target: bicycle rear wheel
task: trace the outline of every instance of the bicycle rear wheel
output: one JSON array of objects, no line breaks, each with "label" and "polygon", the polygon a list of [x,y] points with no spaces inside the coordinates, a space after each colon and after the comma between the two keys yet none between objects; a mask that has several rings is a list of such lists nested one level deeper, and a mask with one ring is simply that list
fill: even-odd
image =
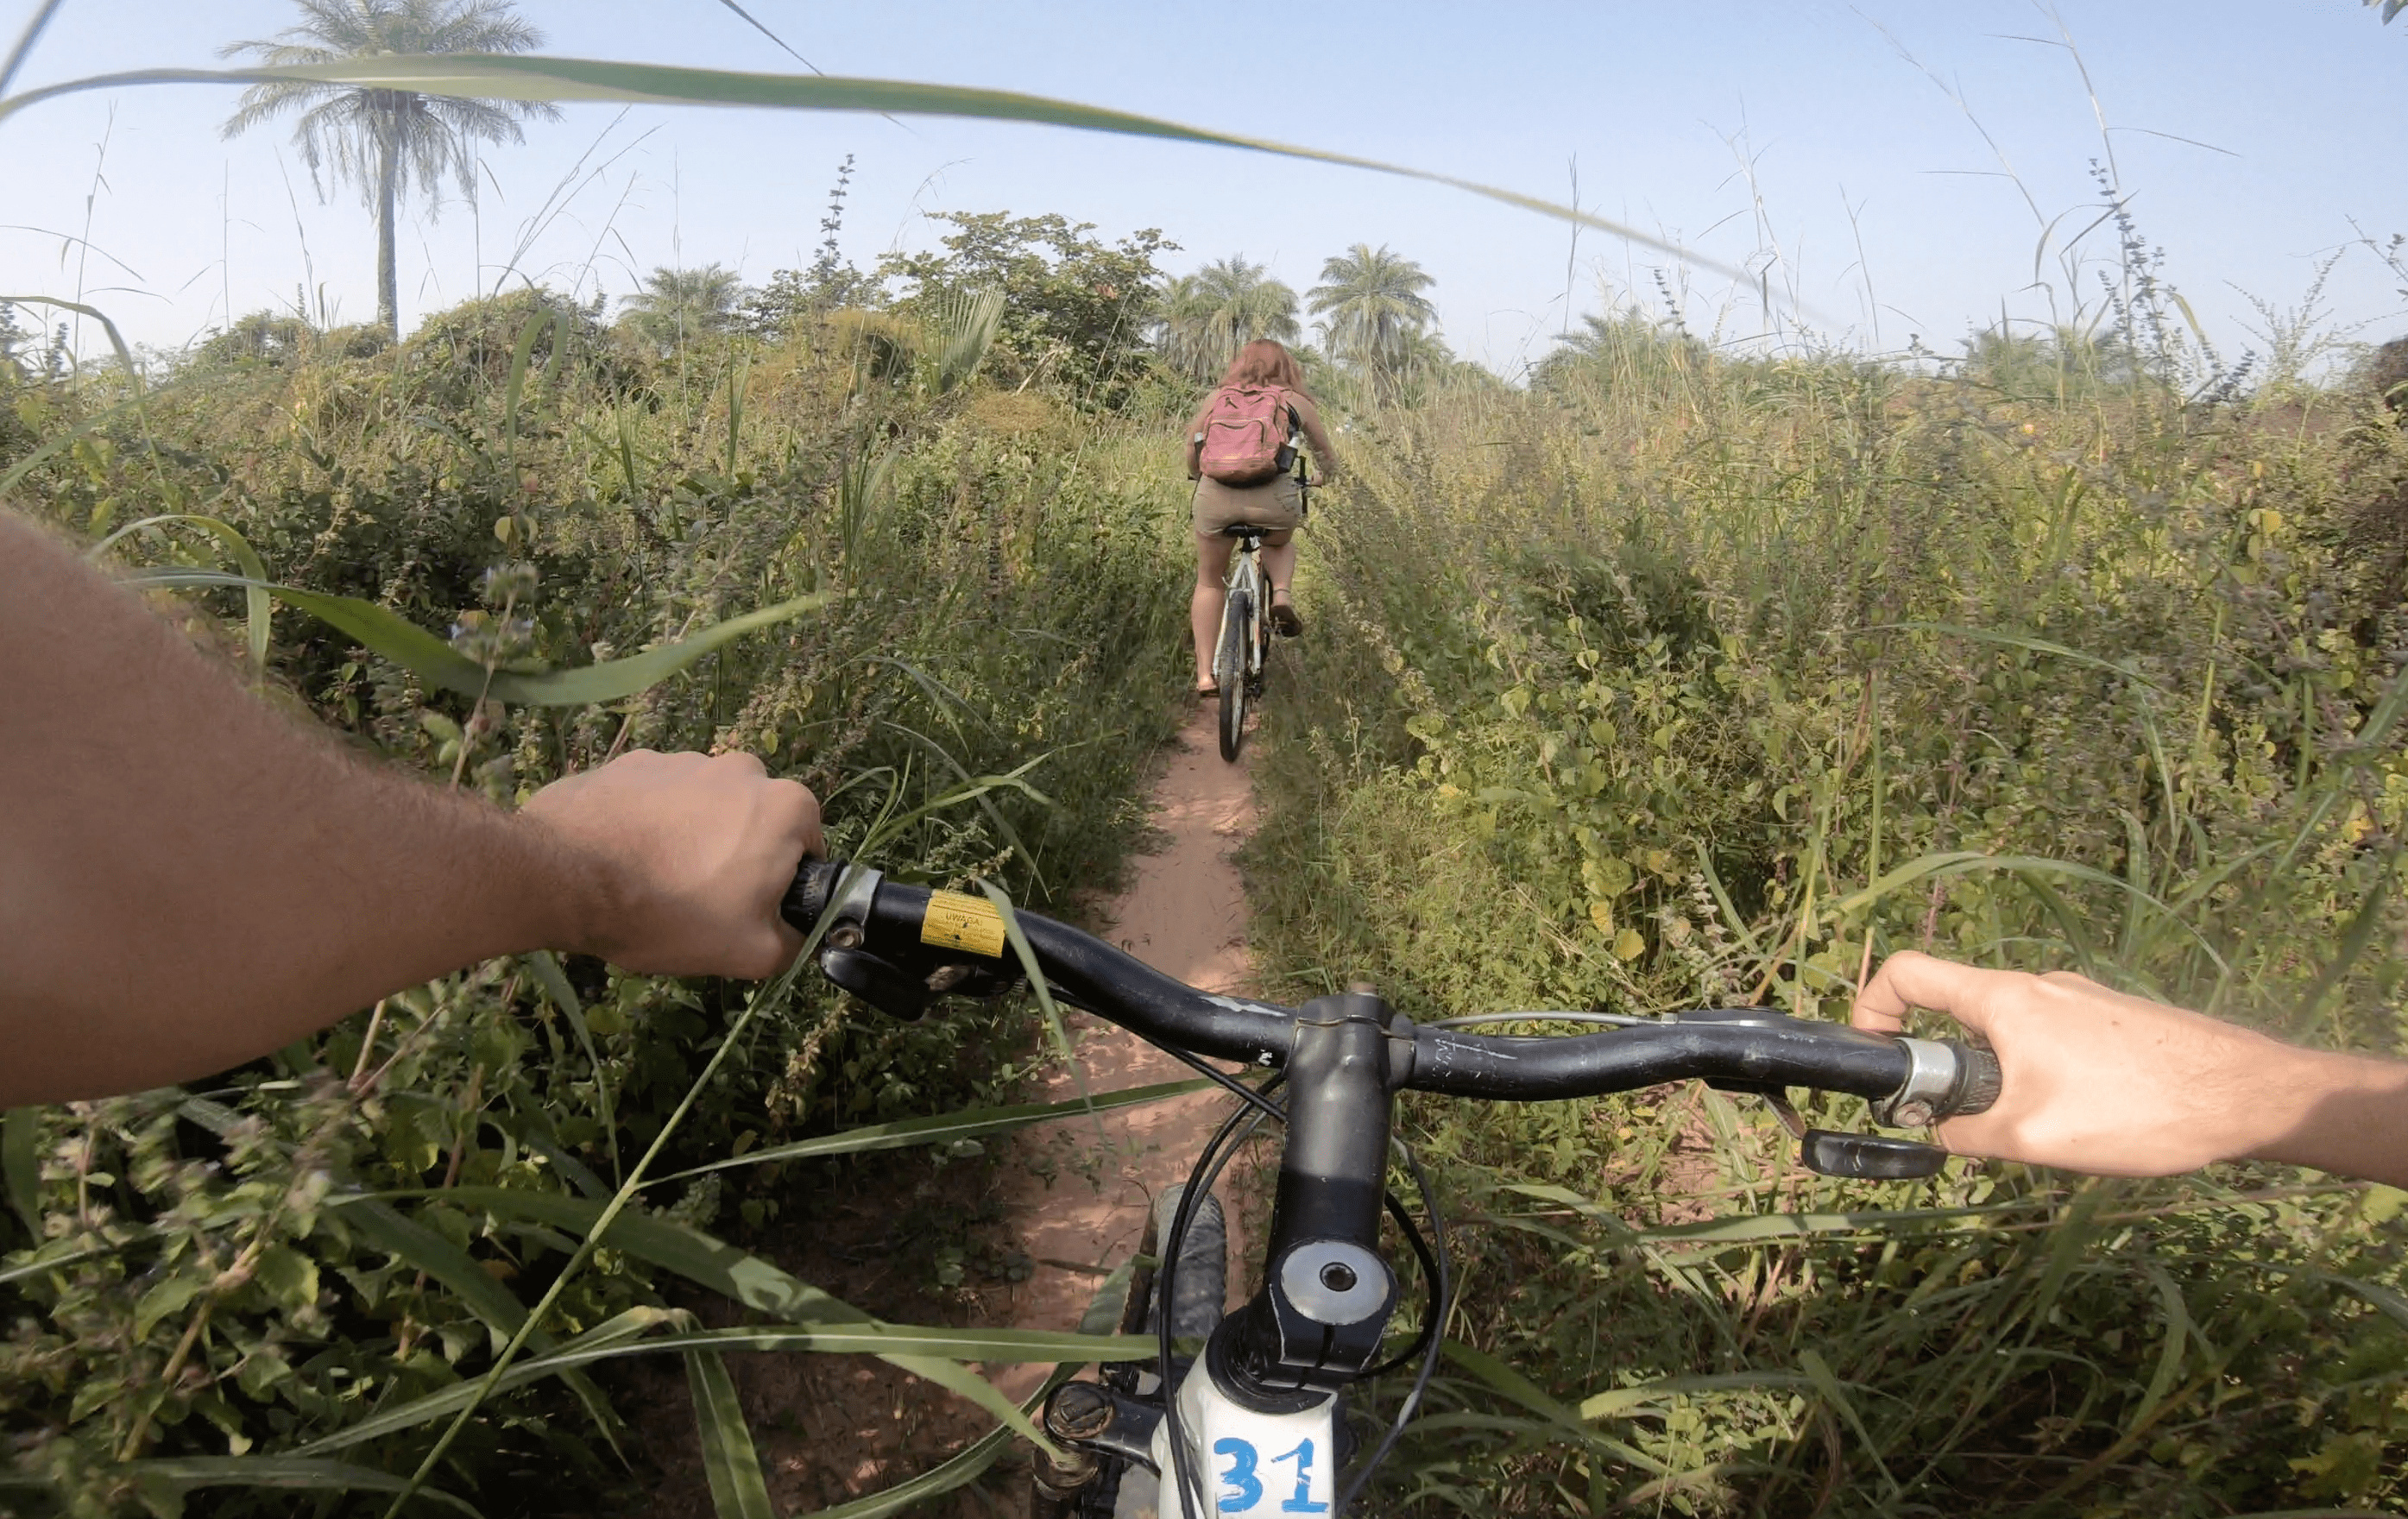
[{"label": "bicycle rear wheel", "polygon": [[1241,748],[1249,683],[1254,680],[1249,670],[1250,641],[1254,636],[1254,611],[1251,591],[1242,588],[1230,593],[1223,625],[1221,645],[1216,661],[1216,679],[1219,688],[1219,748],[1224,761],[1235,763]]}]

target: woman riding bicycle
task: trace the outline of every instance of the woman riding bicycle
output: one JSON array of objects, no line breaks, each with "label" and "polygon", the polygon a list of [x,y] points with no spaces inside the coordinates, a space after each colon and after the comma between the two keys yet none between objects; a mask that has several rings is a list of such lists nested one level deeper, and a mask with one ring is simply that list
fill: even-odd
[{"label": "woman riding bicycle", "polygon": [[[1303,513],[1303,486],[1297,476],[1277,467],[1259,479],[1238,483],[1207,468],[1208,437],[1268,407],[1280,437],[1290,441],[1300,429],[1326,483],[1337,479],[1336,456],[1313,400],[1304,392],[1301,367],[1283,345],[1268,338],[1244,344],[1185,431],[1184,455],[1188,476],[1197,481],[1192,509],[1198,566],[1190,610],[1199,695],[1218,695],[1211,660],[1223,612],[1224,584],[1234,545],[1225,530],[1240,523],[1269,528],[1262,539],[1261,566],[1272,590],[1269,623],[1282,636],[1296,637],[1302,625],[1290,596],[1297,553],[1292,537]],[[1240,480],[1254,471],[1236,471]]]}]

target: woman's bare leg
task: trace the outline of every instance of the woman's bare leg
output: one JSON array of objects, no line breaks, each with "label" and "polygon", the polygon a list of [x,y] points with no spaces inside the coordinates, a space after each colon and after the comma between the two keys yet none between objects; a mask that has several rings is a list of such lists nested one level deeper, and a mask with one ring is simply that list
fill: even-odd
[{"label": "woman's bare leg", "polygon": [[1197,534],[1197,574],[1191,600],[1191,623],[1196,661],[1196,687],[1200,691],[1213,687],[1212,647],[1218,637],[1226,593],[1224,584],[1235,541],[1218,534]]},{"label": "woman's bare leg", "polygon": [[1273,589],[1274,602],[1288,602],[1297,557],[1297,547],[1291,532],[1280,542],[1274,543],[1266,538],[1260,551],[1260,562],[1265,577]]}]

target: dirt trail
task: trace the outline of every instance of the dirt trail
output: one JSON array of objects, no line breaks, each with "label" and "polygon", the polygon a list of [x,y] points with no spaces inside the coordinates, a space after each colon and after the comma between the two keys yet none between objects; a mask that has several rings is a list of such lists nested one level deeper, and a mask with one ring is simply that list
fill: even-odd
[{"label": "dirt trail", "polygon": [[[867,1168],[814,1199],[766,1254],[848,1300],[896,1322],[1001,1324],[1036,1328],[1075,1329],[1106,1275],[1140,1245],[1154,1196],[1183,1179],[1226,1105],[1223,1095],[1201,1093],[1169,1102],[1052,1123],[1014,1135],[988,1167]],[[796,1512],[861,1498],[930,1467],[986,1430],[992,1419],[970,1404],[867,1356],[743,1355],[730,1361],[778,1512]],[[1250,975],[1242,884],[1230,856],[1256,821],[1247,772],[1218,758],[1212,710],[1203,709],[1188,725],[1152,792],[1153,816],[1164,847],[1134,860],[1130,889],[1100,913],[1105,936],[1165,972],[1209,990],[1244,991]],[[988,1279],[947,1292],[931,1288],[913,1216],[965,1216],[975,1211],[988,1259],[1026,1257],[1030,1275],[1016,1283]],[[1102,1021],[1071,1014],[1070,1032],[1090,1093],[1192,1077],[1191,1069]],[[648,1507],[660,1519],[708,1519],[713,1511],[690,1416],[646,1423],[641,1442],[666,1476]],[[673,1363],[624,1369],[622,1407],[684,1405],[684,1379]],[[986,1369],[999,1387],[1017,1397],[1034,1392],[1048,1368],[1016,1365]],[[992,1498],[958,1493],[922,1511],[961,1519],[992,1512]],[[1027,1096],[1034,1101],[1075,1097],[1078,1082],[1058,1068]],[[1229,1207],[1234,1283],[1243,1254],[1244,1210]],[[1226,1206],[1238,1201],[1242,1158],[1218,1187]],[[697,1304],[708,1319],[734,1322],[726,1305]]]},{"label": "dirt trail", "polygon": [[[1139,1247],[1154,1197],[1184,1179],[1228,1100],[1217,1091],[1056,1124],[1020,1138],[999,1169],[1006,1234],[1035,1268],[1015,1297],[1010,1322],[1029,1328],[1075,1329],[1106,1272]],[[1244,893],[1232,855],[1257,819],[1246,767],[1218,757],[1214,709],[1199,705],[1152,794],[1153,823],[1168,838],[1164,848],[1136,859],[1131,885],[1105,912],[1107,938],[1158,969],[1205,990],[1250,991]],[[1070,1016],[1072,1039],[1090,1093],[1191,1077],[1191,1069],[1117,1027],[1082,1014]],[[996,1383],[1016,1395],[1034,1389],[1045,1369],[1032,1366],[999,1369]],[[1033,1096],[1064,1101],[1079,1092],[1071,1073],[1056,1070]],[[1232,1282],[1244,1249],[1239,1209],[1230,1208]]]}]

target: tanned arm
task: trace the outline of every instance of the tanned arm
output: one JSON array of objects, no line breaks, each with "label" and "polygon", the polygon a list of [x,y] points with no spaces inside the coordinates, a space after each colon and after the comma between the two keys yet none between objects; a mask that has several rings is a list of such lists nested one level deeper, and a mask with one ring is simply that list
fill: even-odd
[{"label": "tanned arm", "polygon": [[1987,1037],[2000,1060],[2001,1097],[1988,1112],[1942,1124],[1937,1135],[1951,1151],[2106,1175],[2169,1176],[2223,1160],[2256,1159],[2304,1166],[2342,1175],[2408,1187],[2408,1063],[2306,1050],[2198,1013],[2115,992],[2071,972],[2035,975],[1980,969],[1910,952],[1890,955],[1856,1000],[1853,1021],[1859,1027],[1894,1034],[1910,1005],[1942,1012]]},{"label": "tanned arm", "polygon": [[766,977],[790,962],[800,943],[775,910],[799,860],[821,843],[817,802],[802,785],[770,779],[752,756],[637,753],[545,788],[518,815],[357,758],[278,714],[141,604],[34,526],[0,512],[0,1107],[123,1092],[204,1075],[272,1051],[385,995],[491,956],[544,948],[594,953],[637,971]]},{"label": "tanned arm", "polygon": [[1294,398],[1297,419],[1306,436],[1313,460],[1322,471],[1316,483],[1327,484],[1336,482],[1340,475],[1337,452],[1315,405],[1308,398],[1298,395]]}]

